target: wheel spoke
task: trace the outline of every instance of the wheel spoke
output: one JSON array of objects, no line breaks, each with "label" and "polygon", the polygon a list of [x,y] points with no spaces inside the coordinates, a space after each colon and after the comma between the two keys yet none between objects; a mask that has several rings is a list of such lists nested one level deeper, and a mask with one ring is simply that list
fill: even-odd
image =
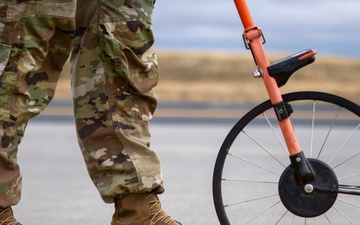
[{"label": "wheel spoke", "polygon": [[332,121],[332,122],[325,138],[318,154],[317,159],[319,159],[321,155],[321,154],[323,151],[324,147],[327,142],[328,139],[330,135],[332,130],[333,130],[334,125],[337,120],[337,119],[342,108],[340,107],[339,107],[337,112],[333,120]]},{"label": "wheel spoke", "polygon": [[354,225],[356,225],[355,222],[354,222],[349,218],[340,210],[336,207],[334,205],[333,207],[338,213],[342,215],[342,217],[346,219],[346,220]]},{"label": "wheel spoke", "polygon": [[279,201],[275,203],[274,204],[269,206],[269,207],[262,211],[252,218],[245,223],[244,224],[244,225],[248,224],[256,219],[262,215],[266,212],[273,208],[274,207],[281,202]]},{"label": "wheel spoke", "polygon": [[348,142],[358,129],[359,129],[360,125],[359,123],[358,125],[351,133],[344,142],[341,146],[336,152],[333,156],[329,161],[328,163],[329,165],[332,161],[338,154]]},{"label": "wheel spoke", "polygon": [[295,223],[294,222],[296,217],[297,216],[293,215],[291,223],[291,225]]},{"label": "wheel spoke", "polygon": [[271,153],[262,145],[257,141],[249,134],[243,130],[242,132],[248,137],[262,149],[276,161],[280,164],[285,168],[286,166],[277,158]]},{"label": "wheel spoke", "polygon": [[227,182],[232,182],[247,183],[251,183],[266,184],[273,184],[277,185],[278,182],[277,181],[273,181],[257,180],[249,180],[233,179],[223,178],[222,181]]},{"label": "wheel spoke", "polygon": [[324,214],[324,216],[330,225],[332,225],[332,224],[328,216],[326,215],[328,214]]},{"label": "wheel spoke", "polygon": [[340,198],[338,198],[338,201],[340,201],[344,203],[352,206],[360,209],[360,206],[356,204],[350,202],[342,199]]},{"label": "wheel spoke", "polygon": [[316,224],[318,225],[319,224],[317,218],[315,217],[314,219]]},{"label": "wheel spoke", "polygon": [[315,117],[316,107],[316,101],[313,101],[312,117],[311,126],[311,131],[310,146],[310,157],[311,159],[313,154],[313,150],[314,134]]},{"label": "wheel spoke", "polygon": [[353,178],[359,176],[360,176],[360,173],[356,173],[356,174],[349,175],[345,177],[340,178],[338,179],[339,181],[348,179]]},{"label": "wheel spoke", "polygon": [[353,159],[359,155],[360,155],[360,152],[352,156],[344,161],[340,163],[335,166],[332,167],[332,169],[334,169],[344,164],[352,159]]},{"label": "wheel spoke", "polygon": [[265,113],[261,114],[263,115],[271,129],[276,137],[279,143],[281,144],[282,148],[287,156],[288,154],[289,156],[289,153],[286,147],[285,146],[284,142],[283,142],[278,134],[274,128],[272,124],[268,118]]},{"label": "wheel spoke", "polygon": [[280,174],[275,172],[276,171],[273,171],[262,166],[258,164],[245,159],[241,157],[235,155],[231,153],[228,153],[228,155],[240,160],[256,167],[262,169],[278,176],[280,176]]},{"label": "wheel spoke", "polygon": [[275,224],[276,225],[280,223],[285,216],[289,211],[285,211],[285,212],[279,219]]},{"label": "wheel spoke", "polygon": [[263,196],[256,198],[249,199],[242,201],[232,203],[228,204],[225,204],[224,206],[225,208],[237,205],[253,202],[255,201],[259,201],[270,198],[277,196],[279,195],[277,194],[273,194],[271,195]]}]

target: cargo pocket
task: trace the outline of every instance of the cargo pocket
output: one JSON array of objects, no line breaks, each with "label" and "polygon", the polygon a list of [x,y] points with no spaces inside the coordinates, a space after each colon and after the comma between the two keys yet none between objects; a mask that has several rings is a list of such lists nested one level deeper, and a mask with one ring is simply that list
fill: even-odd
[{"label": "cargo pocket", "polygon": [[132,21],[114,23],[106,23],[101,26],[102,32],[104,34],[103,41],[103,48],[106,55],[105,58],[109,58],[113,69],[117,72],[109,75],[111,76],[119,76],[123,79],[127,80],[136,89],[144,94],[148,94],[157,83],[159,73],[157,59],[153,47],[154,39],[151,28],[151,23],[144,20]]}]

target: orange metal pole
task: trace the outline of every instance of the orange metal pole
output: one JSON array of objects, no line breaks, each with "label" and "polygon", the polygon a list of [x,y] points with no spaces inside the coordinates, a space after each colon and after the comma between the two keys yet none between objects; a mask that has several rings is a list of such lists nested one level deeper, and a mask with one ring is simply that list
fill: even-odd
[{"label": "orange metal pole", "polygon": [[250,12],[245,0],[234,0],[236,7],[241,19],[242,23],[244,27],[245,31],[252,30],[250,29],[256,28],[255,24],[254,23]]},{"label": "orange metal pole", "polygon": [[[262,43],[259,38],[251,41],[250,43],[254,56],[259,68],[263,71],[263,80],[270,99],[273,105],[283,101],[282,97],[276,82],[274,78],[270,77],[266,68],[270,65],[267,57]],[[289,150],[289,154],[292,155],[297,154],[301,152],[301,148],[297,140],[290,118],[287,118],[278,122],[281,129],[287,146]]]},{"label": "orange metal pole", "polygon": [[[269,76],[267,69],[270,64],[263,45],[261,38],[259,29],[254,23],[250,12],[245,0],[234,0],[236,7],[241,19],[242,23],[244,27],[244,34],[248,37],[250,46],[256,62],[258,66],[263,72],[263,80],[268,94],[272,104],[275,104],[283,101],[282,97],[276,82],[275,79]],[[281,129],[287,146],[289,150],[289,154],[292,155],[300,153],[301,149],[298,143],[290,118],[287,118],[278,122]]]}]

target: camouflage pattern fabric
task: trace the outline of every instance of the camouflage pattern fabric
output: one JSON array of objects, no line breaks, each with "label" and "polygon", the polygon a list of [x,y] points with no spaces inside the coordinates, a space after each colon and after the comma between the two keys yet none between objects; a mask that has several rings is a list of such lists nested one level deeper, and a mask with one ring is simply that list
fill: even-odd
[{"label": "camouflage pattern fabric", "polygon": [[20,199],[21,189],[21,176],[17,159],[18,147],[24,135],[28,120],[41,113],[53,98],[57,81],[63,66],[71,52],[71,81],[74,103],[74,113],[79,142],[89,174],[104,201],[108,203],[129,193],[149,192],[155,190],[159,193],[163,191],[162,178],[159,159],[150,148],[150,136],[148,125],[156,108],[157,100],[152,90],[158,82],[159,74],[156,56],[152,47],[154,41],[151,24],[151,17],[154,4],[154,0],[77,0],[4,0],[0,0],[0,154],[0,208],[17,204]]}]

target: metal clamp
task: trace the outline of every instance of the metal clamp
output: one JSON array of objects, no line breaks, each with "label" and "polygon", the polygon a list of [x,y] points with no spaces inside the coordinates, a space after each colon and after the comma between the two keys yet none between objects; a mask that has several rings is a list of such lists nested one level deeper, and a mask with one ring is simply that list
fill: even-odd
[{"label": "metal clamp", "polygon": [[[246,33],[245,33],[242,35],[244,44],[246,49],[249,49],[247,50],[251,49],[250,42],[252,41],[248,39]],[[259,33],[259,37],[261,40],[263,45],[264,44],[266,43],[266,40],[262,31],[260,28],[256,28],[256,29]]]},{"label": "metal clamp", "polygon": [[284,120],[285,119],[289,117],[293,111],[293,110],[290,104],[283,102],[279,102],[281,103],[274,104],[273,107],[275,111],[278,121]]}]

